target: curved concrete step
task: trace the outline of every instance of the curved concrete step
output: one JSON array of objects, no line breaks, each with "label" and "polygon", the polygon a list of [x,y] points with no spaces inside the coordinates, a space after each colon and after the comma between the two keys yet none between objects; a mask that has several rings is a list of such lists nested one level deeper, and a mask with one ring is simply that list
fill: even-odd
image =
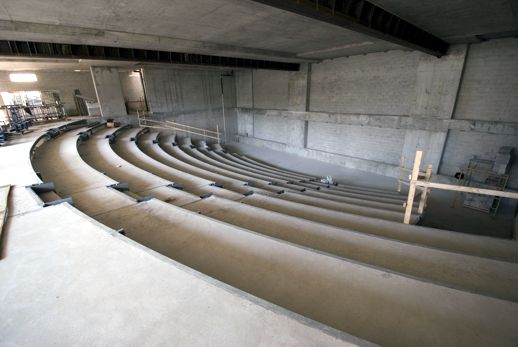
[{"label": "curved concrete step", "polygon": [[[173,181],[180,184],[183,188],[185,192],[189,192],[197,196],[205,196],[209,194],[214,194],[218,196],[234,200],[239,199],[243,197],[242,193],[233,192],[214,185],[214,181],[208,181],[180,170],[172,169],[155,161],[141,152],[136,145],[135,141],[140,130],[139,128],[134,128],[121,133],[108,151],[110,156],[117,156],[123,159],[133,171],[137,171],[141,172],[144,179],[151,168],[160,169],[163,174],[163,178],[169,181]],[[135,170],[138,167],[142,169]]]},{"label": "curved concrete step", "polygon": [[340,212],[316,207],[310,209],[300,208],[302,204],[287,200],[272,199],[258,194],[254,194],[243,199],[243,203],[286,214],[346,229],[354,230],[378,236],[450,251],[516,263],[518,262],[518,244],[511,240],[505,240],[489,237],[455,232],[413,225],[408,225],[393,221]]},{"label": "curved concrete step", "polygon": [[[395,221],[403,221],[403,213],[398,211],[394,211],[376,208],[355,205],[341,202],[333,201],[320,197],[316,197],[303,193],[286,192],[285,190],[281,190],[282,194],[277,194],[278,198],[301,203],[306,205],[326,208],[341,212],[345,212],[350,213]],[[170,154],[181,160],[189,160],[188,158],[198,159],[195,161],[189,161],[194,165],[211,170],[210,161],[205,162],[202,154],[191,151],[190,147],[186,147],[174,146],[166,142],[161,144],[162,148]],[[418,220],[417,216],[413,215],[411,221],[414,225]],[[261,188],[266,189],[273,186],[260,185]],[[242,174],[237,177],[247,177]],[[217,166],[212,170],[218,170]],[[228,177],[235,177],[234,174]],[[203,165],[198,164],[201,161]],[[252,177],[250,181],[254,182]]]},{"label": "curved concrete step", "polygon": [[[328,204],[324,207],[332,208],[329,206],[337,206],[342,203],[346,206],[364,207],[366,211],[368,208],[389,212],[395,212],[393,220],[401,220],[400,215],[402,216],[404,209],[402,205],[401,206],[373,201],[368,201],[360,199],[350,198],[322,193],[314,190],[306,190],[300,192],[295,184],[279,183],[276,181],[275,186],[283,188],[288,193],[299,195],[299,201],[306,198],[314,204],[319,200],[324,204]],[[230,165],[220,162],[210,156],[210,152],[206,153],[197,150],[187,146],[180,146],[179,148],[188,154],[195,157],[200,160],[204,161],[208,164],[214,165],[232,171],[245,175],[247,175],[246,171],[241,169],[235,168]],[[251,178],[257,178],[262,175],[254,174]],[[262,180],[268,180],[268,177],[263,176]]]},{"label": "curved concrete step", "polygon": [[[391,196],[400,197],[401,194],[395,191],[379,188],[367,187],[352,185],[341,183],[336,182],[337,185],[332,188],[338,189],[342,189],[346,191],[351,191],[361,193],[370,193],[375,195],[377,194],[381,196]],[[249,162],[253,164],[276,168],[278,168],[272,164],[263,162],[259,160],[243,154],[233,153],[231,154],[241,159]],[[318,181],[311,182],[325,188],[327,185]]]},{"label": "curved concrete step", "polygon": [[[271,165],[268,163],[261,162],[257,162],[251,161],[254,163],[261,164],[268,168],[271,168],[276,170],[277,171],[286,173],[292,175],[298,176],[305,180],[316,180],[321,178],[321,177],[305,173],[287,169],[276,166]],[[218,151],[227,151],[228,153],[232,153],[228,149],[224,147],[217,143],[214,143],[209,145],[211,149]]]},{"label": "curved concrete step", "polygon": [[257,173],[249,173],[245,170],[241,168],[233,166],[230,162],[225,162],[223,158],[212,152],[207,151],[203,149],[194,149],[186,146],[182,146],[181,149],[194,154],[198,153],[204,156],[206,161],[212,164],[245,174],[249,174],[253,177],[269,180],[276,185],[295,192],[303,191],[304,195],[307,195],[319,198],[352,204],[381,209],[395,211],[404,211],[403,201],[388,200],[380,201],[382,199],[366,200],[361,197],[352,197],[337,193],[330,192],[329,190],[323,191],[319,191],[311,189],[307,189],[303,186],[297,183],[283,182],[271,177]]},{"label": "curved concrete step", "polygon": [[[381,202],[391,204],[402,205],[406,201],[406,197],[400,196],[397,197],[393,196],[386,196],[372,195],[368,193],[349,192],[343,190],[335,189],[335,186],[326,186],[325,188],[310,182],[293,181],[297,186],[301,186],[310,189],[318,190],[323,193],[354,198],[371,201]],[[233,163],[237,164],[241,168],[249,168],[258,173],[262,173],[268,176],[268,171],[261,172],[262,168],[255,168],[248,164],[241,164],[238,158],[236,158],[226,153],[219,151],[211,151],[215,156],[219,156],[224,162],[229,164]],[[288,182],[291,179],[288,176]],[[291,180],[295,180],[292,176]]]},{"label": "curved concrete step", "polygon": [[[263,234],[364,263],[462,289],[518,302],[518,264],[513,264],[436,250],[356,233],[348,230],[339,229],[290,216],[242,204],[238,202],[215,197],[211,197],[184,206],[184,208]],[[164,165],[160,163],[152,163],[143,159],[140,163],[146,162],[145,166],[136,165],[150,173],[146,176],[151,180],[154,175],[164,177]],[[126,141],[117,141],[122,147],[137,147],[136,142]],[[138,130],[128,131],[128,136],[134,136]],[[143,152],[134,152],[137,157],[146,156]]]},{"label": "curved concrete step", "polygon": [[[518,321],[518,304],[456,290],[400,276],[314,252],[221,223],[156,200],[152,200],[104,213],[96,218],[113,227],[123,226],[128,235],[145,245],[187,265],[246,291],[299,313],[340,329],[376,342],[392,345],[437,345],[510,344],[518,339],[518,332],[515,328]],[[75,179],[73,174],[66,179]]]},{"label": "curved concrete step", "polygon": [[[473,235],[413,225],[407,225],[396,222],[361,216],[307,205],[277,198],[278,194],[264,196],[264,193],[247,196],[242,199],[242,203],[321,223],[371,234],[379,236],[422,245],[429,247],[482,257],[512,262],[518,262],[518,244],[508,240],[502,240],[489,237]],[[137,143],[139,147],[143,152],[166,165],[181,169],[181,165],[186,163],[172,155],[173,146],[168,153],[163,147],[168,141],[162,142],[162,146],[154,142],[156,135],[150,133],[143,136]],[[182,152],[178,150],[176,154],[185,156],[184,160],[188,161],[192,158],[187,156]],[[211,174],[209,171],[190,165],[206,173]]]},{"label": "curved concrete step", "polygon": [[[367,191],[344,189],[334,184],[328,185],[314,181],[300,180],[300,178],[288,175],[287,177],[301,186],[311,189],[321,190],[323,192],[338,195],[342,195],[359,198],[366,200],[380,201],[384,202],[400,204],[406,201],[406,197],[397,193],[393,195],[393,192],[377,193]],[[274,170],[253,164],[242,159],[237,156],[218,150],[213,150],[212,152],[226,159],[239,164],[259,171],[264,170],[265,174]]]}]

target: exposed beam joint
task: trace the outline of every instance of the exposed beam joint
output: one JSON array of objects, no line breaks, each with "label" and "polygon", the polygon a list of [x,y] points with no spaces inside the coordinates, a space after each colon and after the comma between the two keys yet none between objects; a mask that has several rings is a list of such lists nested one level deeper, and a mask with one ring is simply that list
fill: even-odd
[{"label": "exposed beam joint", "polygon": [[365,0],[251,0],[256,2],[264,4],[321,21],[397,44],[403,46],[439,57],[447,52],[449,44],[437,37],[425,31],[397,16]]}]

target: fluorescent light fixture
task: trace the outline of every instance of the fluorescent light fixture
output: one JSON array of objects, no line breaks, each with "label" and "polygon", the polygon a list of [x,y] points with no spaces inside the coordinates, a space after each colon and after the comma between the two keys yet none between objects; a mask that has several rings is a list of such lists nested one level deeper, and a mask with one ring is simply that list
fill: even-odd
[{"label": "fluorescent light fixture", "polygon": [[37,76],[33,73],[12,73],[9,75],[10,81],[15,82],[36,82],[37,80]]},{"label": "fluorescent light fixture", "polygon": [[81,72],[81,70],[79,69],[74,69],[74,72]]}]

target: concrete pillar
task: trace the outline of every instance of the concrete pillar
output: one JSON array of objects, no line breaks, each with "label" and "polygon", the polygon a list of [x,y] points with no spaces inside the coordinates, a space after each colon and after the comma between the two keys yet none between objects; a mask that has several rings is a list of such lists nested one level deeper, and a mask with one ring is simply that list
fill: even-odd
[{"label": "concrete pillar", "polygon": [[457,45],[451,47],[447,55],[438,58],[423,54],[420,58],[417,71],[416,86],[416,101],[411,111],[412,121],[418,123],[427,123],[434,126],[418,127],[425,130],[406,130],[402,156],[406,158],[406,166],[411,165],[417,149],[423,150],[423,165],[432,164],[434,173],[438,172],[447,138],[447,127],[445,122],[426,122],[430,119],[437,119],[448,120],[452,118],[454,111],[467,53],[467,45]]},{"label": "concrete pillar", "polygon": [[236,101],[237,107],[242,108],[253,108],[253,81],[252,70],[239,70],[234,72],[235,73],[236,97]]},{"label": "concrete pillar", "polygon": [[301,64],[299,71],[295,72],[291,72],[289,76],[288,87],[288,109],[291,111],[307,111],[307,98],[308,94],[307,92],[308,88],[309,64]]},{"label": "concrete pillar", "polygon": [[102,117],[105,119],[111,118],[126,121],[127,119],[127,115],[120,79],[118,69],[111,67],[100,67],[92,66],[90,68],[94,84],[96,94],[100,107]]}]

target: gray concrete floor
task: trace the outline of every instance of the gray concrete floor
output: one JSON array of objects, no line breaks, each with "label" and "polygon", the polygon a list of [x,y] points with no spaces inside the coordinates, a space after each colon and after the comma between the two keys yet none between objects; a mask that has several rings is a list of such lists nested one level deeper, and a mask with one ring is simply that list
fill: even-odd
[{"label": "gray concrete floor", "polygon": [[[503,203],[496,217],[486,213],[470,209],[462,206],[460,197],[454,207],[451,206],[455,192],[433,190],[430,195],[428,206],[423,217],[419,223],[419,225],[466,233],[491,236],[501,238],[513,238],[514,218],[517,205],[515,201],[508,200]],[[343,167],[305,158],[291,154],[272,150],[267,148],[261,148],[239,143],[227,144],[228,150],[249,155],[254,158],[285,168],[323,177],[330,175],[337,181],[341,183],[396,190],[397,179]]]}]

